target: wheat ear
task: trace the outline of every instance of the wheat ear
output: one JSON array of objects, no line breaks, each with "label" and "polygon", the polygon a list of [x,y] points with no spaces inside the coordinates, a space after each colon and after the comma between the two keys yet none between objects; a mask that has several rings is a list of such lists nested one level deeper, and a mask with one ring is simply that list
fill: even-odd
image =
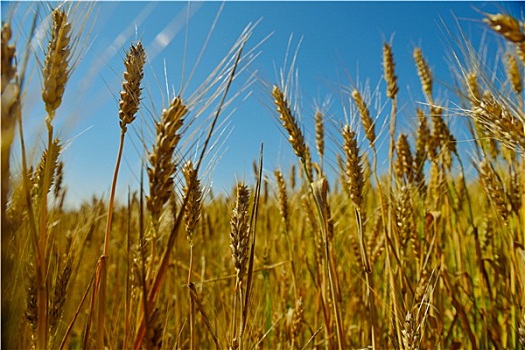
[{"label": "wheat ear", "polygon": [[127,54],[124,63],[126,69],[123,74],[124,76],[124,80],[120,94],[119,107],[120,126],[124,133],[127,131],[127,124],[130,124],[135,118],[138,111],[141,98],[141,83],[143,76],[143,65],[144,67],[146,57],[144,49],[141,42],[139,41],[136,46],[131,45],[130,50]]},{"label": "wheat ear", "polygon": [[514,91],[519,95],[522,90],[522,77],[521,72],[516,59],[514,55],[508,53],[506,56],[507,61],[506,70],[508,78]]},{"label": "wheat ear", "polygon": [[413,56],[415,61],[419,77],[420,77],[422,88],[429,102],[432,103],[432,94],[433,80],[432,73],[426,61],[423,56],[420,48],[415,48],[413,52]]},{"label": "wheat ear", "polygon": [[375,139],[376,141],[375,127],[374,123],[370,115],[368,107],[358,90],[353,90],[351,95],[356,105],[361,119],[365,134],[371,145],[374,145]]},{"label": "wheat ear", "polygon": [[406,134],[401,133],[398,138],[398,141],[396,146],[397,156],[397,161],[395,164],[395,171],[396,175],[401,182],[403,179],[409,183],[412,183],[414,178],[414,167],[413,169],[414,162],[408,139]]},{"label": "wheat ear", "polygon": [[172,100],[168,109],[163,109],[160,121],[156,123],[156,142],[151,151],[148,157],[150,165],[147,169],[149,180],[150,193],[146,198],[147,207],[152,215],[154,221],[154,225],[158,225],[158,221],[163,207],[168,200],[173,190],[173,177],[176,170],[176,162],[174,159],[174,151],[180,140],[181,136],[178,132],[183,124],[183,119],[187,112],[187,108],[183,103],[181,97],[177,97]]},{"label": "wheat ear", "polygon": [[315,132],[316,148],[320,159],[321,167],[322,168],[325,149],[325,142],[324,137],[325,137],[323,117],[324,117],[322,112],[320,111],[316,111],[314,115],[315,125]]},{"label": "wheat ear", "polygon": [[513,17],[509,15],[505,14],[493,14],[495,15],[488,14],[487,17],[483,21],[488,24],[495,31],[511,42],[518,43],[525,41],[525,34],[521,30],[519,21]]},{"label": "wheat ear", "polygon": [[393,57],[392,48],[390,44],[383,44],[383,60],[384,78],[387,83],[387,98],[393,99],[397,94],[399,90],[397,83],[397,77],[395,74],[395,65]]},{"label": "wheat ear", "polygon": [[296,155],[304,162],[306,159],[306,146],[304,137],[302,132],[290,108],[288,101],[286,97],[277,86],[274,86],[272,90],[272,95],[281,121],[283,126],[289,134],[289,141]]},{"label": "wheat ear", "polygon": [[56,8],[51,14],[53,23],[53,27],[51,33],[51,39],[49,43],[45,59],[43,72],[43,85],[42,96],[49,119],[53,119],[56,109],[60,106],[67,82],[70,74],[69,67],[69,63],[71,50],[70,43],[70,37],[71,25],[67,20],[67,14],[61,9]]},{"label": "wheat ear", "polygon": [[230,227],[231,225],[230,238],[231,242],[230,247],[232,251],[232,257],[237,277],[238,285],[241,284],[246,272],[246,264],[248,257],[248,249],[249,239],[248,235],[249,231],[249,216],[248,211],[250,191],[246,185],[239,183],[237,186],[236,204],[231,214]]}]

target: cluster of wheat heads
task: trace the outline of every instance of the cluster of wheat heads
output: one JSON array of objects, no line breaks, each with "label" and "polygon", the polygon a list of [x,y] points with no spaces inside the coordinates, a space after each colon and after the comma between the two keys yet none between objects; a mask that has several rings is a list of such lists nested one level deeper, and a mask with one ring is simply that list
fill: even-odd
[{"label": "cluster of wheat heads", "polygon": [[[485,22],[506,40],[504,52],[495,55],[503,57],[501,71],[497,74],[468,43],[463,43],[464,60],[458,59],[457,90],[460,108],[453,108],[435,98],[433,73],[421,49],[416,47],[413,56],[424,99],[413,113],[415,124],[413,135],[397,131],[399,93],[392,45],[383,45],[383,75],[385,82],[385,95],[390,103],[388,138],[388,172],[379,172],[377,164],[378,153],[376,127],[384,106],[372,111],[373,99],[352,86],[347,95],[361,124],[355,122],[340,126],[339,149],[335,151],[341,183],[329,186],[323,165],[324,149],[323,118],[316,112],[313,116],[319,163],[313,162],[301,123],[300,112],[293,109],[290,80],[273,87],[272,95],[279,120],[302,169],[302,187],[294,192],[296,203],[290,199],[281,170],[276,171],[279,206],[285,233],[285,243],[294,247],[289,253],[291,280],[294,293],[288,294],[290,315],[299,314],[307,330],[301,341],[291,329],[279,344],[283,347],[311,341],[319,347],[334,348],[359,348],[363,347],[412,349],[423,348],[516,348],[523,345],[523,324],[525,296],[525,219],[523,205],[525,171],[522,144],[525,128],[522,91],[523,75],[524,24],[506,14],[486,15]],[[452,118],[462,117],[470,130],[474,151],[466,156],[458,151],[457,140],[450,127]],[[479,176],[468,181],[463,158],[473,163]],[[301,293],[310,294],[312,311],[293,306],[305,299]],[[274,326],[275,330],[288,324],[284,321]],[[362,130],[364,141],[357,138]]]},{"label": "cluster of wheat heads", "polygon": [[[291,349],[395,348],[399,349],[454,348],[517,348],[525,345],[525,189],[523,83],[525,31],[523,23],[507,15],[488,15],[486,21],[505,41],[501,72],[497,74],[465,43],[465,61],[458,61],[457,96],[461,108],[453,108],[436,98],[433,72],[420,47],[413,50],[414,69],[420,77],[423,100],[413,112],[414,133],[402,133],[397,126],[399,89],[392,44],[383,44],[384,93],[389,109],[372,101],[376,96],[356,87],[343,91],[356,117],[331,134],[333,125],[321,107],[313,115],[315,149],[312,153],[299,111],[294,106],[290,80],[266,91],[298,162],[287,169],[274,169],[268,177],[261,158],[254,166],[255,181],[237,181],[231,194],[212,197],[203,180],[205,160],[222,109],[228,104],[231,82],[255,55],[243,49],[253,27],[248,28],[206,81],[191,95],[183,87],[155,117],[153,141],[144,141],[146,155],[140,192],[130,193],[127,203],[116,203],[114,196],[125,137],[140,120],[148,55],[140,41],[132,43],[124,56],[123,83],[114,120],[120,124],[120,143],[109,200],[95,197],[75,211],[63,207],[65,192],[60,142],[52,128],[73,68],[77,32],[69,17],[74,8],[65,6],[50,11],[49,41],[40,67],[47,139],[37,163],[32,164],[25,154],[22,111],[25,61],[16,59],[19,43],[14,44],[11,23],[2,23],[2,346],[6,348],[168,348]],[[450,121],[464,115],[475,151],[465,156],[459,150]],[[11,168],[9,156],[14,140],[21,142],[21,166]],[[384,171],[379,165],[382,138],[387,138],[388,165]],[[189,125],[200,122],[207,132],[202,140],[195,140]],[[469,176],[463,159],[473,163],[477,176]],[[334,151],[325,145],[328,136],[339,145]],[[210,118],[198,118],[210,106]],[[338,174],[334,181],[329,174],[334,168]],[[378,123],[384,117],[390,122]]]}]

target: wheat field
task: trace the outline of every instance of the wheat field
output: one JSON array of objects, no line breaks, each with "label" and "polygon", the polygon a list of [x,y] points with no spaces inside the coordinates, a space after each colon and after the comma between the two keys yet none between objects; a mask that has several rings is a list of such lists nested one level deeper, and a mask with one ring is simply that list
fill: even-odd
[{"label": "wheat field", "polygon": [[[297,87],[294,79],[261,83],[272,113],[297,160],[285,168],[267,169],[263,144],[258,159],[253,159],[253,177],[235,183],[230,193],[211,195],[201,178],[225,107],[236,94],[234,80],[251,62],[252,53],[246,46],[254,27],[248,27],[210,77],[195,91],[182,91],[171,98],[151,127],[155,134],[152,144],[144,143],[146,154],[137,191],[130,191],[127,200],[117,201],[115,196],[122,156],[132,126],[147,97],[143,84],[148,53],[140,41],[128,44],[121,69],[123,81],[114,120],[121,127],[111,190],[107,198],[93,197],[74,210],[64,205],[67,187],[63,180],[62,141],[54,128],[54,119],[75,66],[79,24],[71,20],[76,7],[66,4],[49,11],[48,41],[40,67],[46,148],[34,162],[26,153],[32,141],[24,138],[24,87],[29,82],[22,57],[33,53],[21,42],[14,43],[11,22],[1,23],[2,141],[1,233],[2,293],[2,348],[9,349],[180,349],[525,349],[525,118],[523,90],[525,55],[525,23],[506,14],[485,14],[480,18],[495,34],[488,39],[500,42],[501,51],[486,53],[498,58],[499,67],[489,67],[467,41],[455,64],[456,80],[450,89],[460,104],[453,106],[435,96],[437,78],[419,46],[413,50],[413,64],[417,70],[424,99],[416,106],[411,134],[399,131],[399,89],[394,43],[383,42],[381,91],[386,107],[377,112],[374,96],[354,86],[343,92],[351,103],[352,121],[337,124],[336,132],[329,135],[339,146],[325,150],[329,122],[321,109],[311,116],[315,140],[309,141],[294,103]],[[459,152],[451,120],[460,114],[466,121],[473,153]],[[214,109],[200,127],[206,132],[197,135],[190,131],[202,105]],[[14,143],[20,151],[20,164],[13,164]],[[387,123],[381,126],[374,115],[387,114]],[[336,176],[327,175],[328,162],[335,164]],[[388,159],[387,167],[377,165],[379,156]],[[467,176],[467,168],[473,168],[475,176]]]}]

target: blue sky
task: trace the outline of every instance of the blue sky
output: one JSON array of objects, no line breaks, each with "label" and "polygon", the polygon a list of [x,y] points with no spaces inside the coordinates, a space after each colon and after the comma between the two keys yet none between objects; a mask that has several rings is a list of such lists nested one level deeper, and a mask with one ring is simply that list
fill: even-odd
[{"label": "blue sky", "polygon": [[[141,158],[144,154],[144,142],[149,149],[154,138],[153,122],[167,102],[164,71],[169,84],[178,88],[183,71],[188,75],[219,10],[223,7],[202,60],[197,67],[187,92],[191,93],[221,60],[248,24],[258,22],[247,45],[259,54],[239,81],[247,80],[249,73],[257,72],[257,80],[224,113],[228,123],[221,126],[224,133],[212,154],[218,157],[205,181],[215,192],[228,191],[237,179],[253,180],[252,162],[258,158],[260,144],[265,143],[264,168],[269,177],[277,166],[286,172],[296,160],[273,112],[271,94],[263,86],[279,83],[278,70],[290,68],[285,63],[286,48],[299,52],[295,66],[298,72],[300,92],[298,115],[314,154],[313,106],[330,101],[327,113],[329,139],[338,140],[337,126],[345,121],[344,107],[348,110],[348,96],[341,92],[356,85],[361,89],[367,85],[373,90],[379,84],[381,103],[385,103],[382,75],[382,43],[392,41],[399,81],[401,109],[398,131],[411,132],[411,121],[415,114],[415,101],[424,101],[411,54],[415,46],[421,47],[437,79],[446,84],[451,84],[449,64],[450,30],[455,36],[459,26],[477,48],[483,35],[493,35],[481,21],[483,12],[493,13],[507,11],[522,19],[523,5],[519,2],[270,2],[116,2],[94,3],[80,41],[82,53],[68,84],[62,105],[54,122],[57,135],[64,141],[65,181],[69,188],[68,203],[77,204],[83,199],[109,192],[119,139],[118,98],[122,77],[124,51],[139,38],[144,43],[148,56],[144,85],[144,109],[129,133],[119,179],[118,192],[123,199],[129,187],[137,189]],[[28,84],[24,113],[27,141],[36,159],[44,146],[44,109],[40,99],[40,80],[38,70],[33,60],[32,76]],[[26,39],[28,22],[37,4],[23,1],[17,5],[13,20],[19,51]],[[325,167],[335,167],[336,145],[328,145]],[[2,20],[11,17],[14,2],[2,2]],[[435,95],[445,98],[450,94],[445,85],[436,83]],[[42,20],[48,12],[45,2],[39,16]],[[467,138],[459,129],[456,133],[458,139]],[[184,39],[187,32],[189,45],[184,51]],[[388,108],[379,117],[380,123],[388,113]],[[182,64],[184,55],[188,59],[184,70]],[[77,3],[81,11],[88,3]],[[20,161],[16,150],[12,161]],[[42,50],[36,46],[37,54],[42,58]],[[48,46],[44,38],[42,47]]]}]

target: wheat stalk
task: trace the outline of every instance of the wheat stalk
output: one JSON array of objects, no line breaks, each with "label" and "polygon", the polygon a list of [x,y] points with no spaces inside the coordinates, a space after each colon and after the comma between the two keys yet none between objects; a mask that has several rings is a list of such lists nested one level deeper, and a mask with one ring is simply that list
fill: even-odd
[{"label": "wheat stalk", "polygon": [[[200,181],[197,177],[197,172],[191,160],[188,160],[183,167],[182,171],[186,184],[183,189],[185,198],[187,198],[187,204],[184,208],[184,218],[187,237],[190,247],[190,259],[188,275],[188,285],[191,285],[192,281],[193,267],[193,234],[196,226],[201,217],[202,201],[202,191]],[[190,291],[190,331],[191,335],[190,342],[190,349],[195,349],[194,312],[194,300],[192,297]]]},{"label": "wheat stalk", "polygon": [[[67,20],[67,15],[62,9],[58,8],[51,13],[52,23],[51,34],[42,70],[43,83],[42,96],[47,113],[45,120],[48,133],[48,145],[47,152],[53,156],[59,152],[54,149],[53,127],[52,121],[61,102],[69,76],[69,56],[71,51],[70,38],[71,25]],[[47,161],[44,168],[40,202],[40,236],[38,245],[40,261],[38,280],[38,298],[39,310],[37,347],[48,346],[48,297],[47,263],[48,229],[48,212],[47,195],[53,180],[56,162]]]},{"label": "wheat stalk", "polygon": [[93,290],[91,301],[90,311],[84,335],[83,346],[87,347],[90,331],[91,319],[98,296],[97,346],[104,347],[104,329],[106,306],[107,264],[111,228],[114,209],[114,203],[119,169],[122,156],[127,125],[133,121],[138,110],[140,101],[141,83],[143,76],[143,67],[146,55],[141,42],[138,42],[136,46],[131,45],[130,50],[127,54],[124,62],[125,66],[123,88],[120,94],[119,109],[119,123],[121,128],[119,148],[113,178],[109,202],[105,233],[104,238],[103,252],[97,263],[96,277]]}]

